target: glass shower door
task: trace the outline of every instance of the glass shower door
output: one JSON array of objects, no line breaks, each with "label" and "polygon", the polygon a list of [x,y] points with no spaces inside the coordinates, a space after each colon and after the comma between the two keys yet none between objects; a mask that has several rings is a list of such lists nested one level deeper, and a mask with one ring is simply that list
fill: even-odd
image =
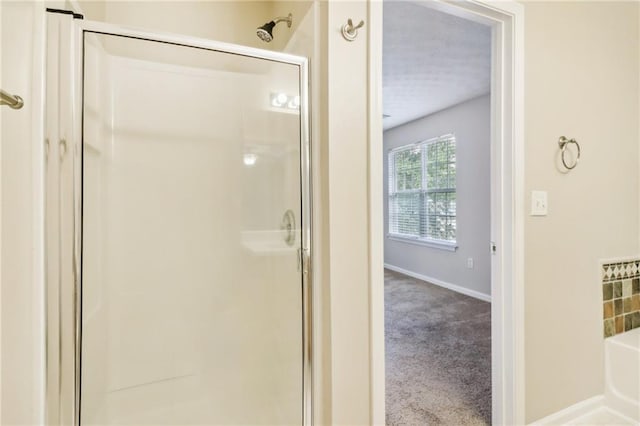
[{"label": "glass shower door", "polygon": [[300,112],[304,66],[289,58],[257,57],[249,51],[218,49],[86,30],[83,35],[82,206],[81,341],[80,419],[82,425],[186,425],[190,424],[259,425],[300,425],[303,421],[305,358],[305,293],[301,260],[304,247],[303,198],[304,123]]}]

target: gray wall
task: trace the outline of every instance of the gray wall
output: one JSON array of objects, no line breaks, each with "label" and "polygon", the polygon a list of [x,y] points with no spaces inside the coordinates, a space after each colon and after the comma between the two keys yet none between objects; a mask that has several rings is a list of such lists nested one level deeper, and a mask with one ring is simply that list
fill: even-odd
[{"label": "gray wall", "polygon": [[[491,292],[490,284],[491,272],[489,244],[490,244],[490,95],[484,95],[384,132],[384,218],[385,246],[384,251],[385,263],[408,271],[488,296]],[[456,136],[457,152],[457,250],[454,252],[388,239],[388,174],[387,153],[389,149],[446,134],[452,133]],[[475,262],[472,269],[467,268],[467,260],[470,256]]]}]

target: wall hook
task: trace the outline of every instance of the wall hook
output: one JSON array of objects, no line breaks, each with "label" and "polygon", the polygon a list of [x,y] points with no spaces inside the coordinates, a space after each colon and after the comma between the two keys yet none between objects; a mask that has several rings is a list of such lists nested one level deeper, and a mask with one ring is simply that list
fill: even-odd
[{"label": "wall hook", "polygon": [[349,18],[346,24],[342,26],[342,34],[344,38],[348,41],[354,41],[358,34],[358,29],[364,27],[364,22],[365,21],[361,20],[358,25],[354,27],[353,22],[351,18]]}]

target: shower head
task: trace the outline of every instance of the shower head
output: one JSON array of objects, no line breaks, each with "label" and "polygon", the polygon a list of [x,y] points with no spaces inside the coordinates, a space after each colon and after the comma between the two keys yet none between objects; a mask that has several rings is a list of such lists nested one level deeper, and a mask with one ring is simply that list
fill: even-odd
[{"label": "shower head", "polygon": [[291,13],[286,17],[279,17],[272,21],[268,22],[262,26],[257,28],[256,32],[258,37],[265,42],[271,42],[273,39],[273,28],[280,22],[287,22],[287,26],[290,28],[292,24],[292,15]]},{"label": "shower head", "polygon": [[273,40],[273,36],[272,31],[276,24],[274,21],[270,21],[257,29],[257,36],[262,40],[265,42],[270,42]]}]

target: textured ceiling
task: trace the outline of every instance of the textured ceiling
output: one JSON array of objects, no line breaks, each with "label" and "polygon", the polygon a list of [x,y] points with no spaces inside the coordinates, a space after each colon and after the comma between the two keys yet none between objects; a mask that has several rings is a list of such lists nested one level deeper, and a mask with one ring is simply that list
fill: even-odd
[{"label": "textured ceiling", "polygon": [[391,116],[382,120],[385,130],[433,113],[467,100],[490,92],[491,60],[491,27],[440,12],[412,2],[384,0],[383,57],[383,100],[384,114]]}]

